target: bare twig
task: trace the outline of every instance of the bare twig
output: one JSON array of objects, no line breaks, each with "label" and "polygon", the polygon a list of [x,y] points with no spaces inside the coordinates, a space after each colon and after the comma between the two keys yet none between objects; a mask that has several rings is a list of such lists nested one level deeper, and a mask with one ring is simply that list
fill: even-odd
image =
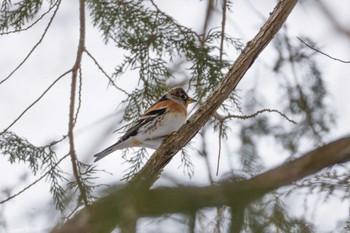
[{"label": "bare twig", "polygon": [[315,48],[307,43],[299,37],[297,37],[304,45],[317,52],[333,60],[338,61],[344,63],[350,63],[350,61],[348,61],[336,58],[327,54],[323,52],[318,49]]},{"label": "bare twig", "polygon": [[267,112],[272,112],[277,113],[287,120],[288,121],[294,124],[298,124],[293,120],[289,119],[286,115],[275,109],[263,109],[249,115],[236,115],[232,114],[225,116],[221,116],[220,114],[216,113],[212,116],[221,122],[225,121],[225,120],[233,118],[240,119],[246,119],[253,118],[260,114]]},{"label": "bare twig", "polygon": [[65,72],[56,79],[41,95],[20,114],[6,129],[2,132],[0,134],[2,134],[9,130],[23,115],[39,101],[58,81],[66,75],[68,74],[72,71],[71,69]]},{"label": "bare twig", "polygon": [[75,153],[74,138],[74,134],[73,132],[76,121],[75,116],[75,100],[77,85],[77,78],[81,65],[82,57],[85,47],[85,0],[79,0],[79,17],[80,27],[79,42],[78,47],[77,54],[74,66],[72,68],[72,74],[71,91],[69,111],[68,135],[69,141],[69,151],[71,158],[73,173],[76,180],[81,197],[85,206],[88,207],[89,203],[86,195],[86,191],[82,182],[81,178],[80,169],[78,165],[76,151]]},{"label": "bare twig", "polygon": [[85,48],[85,50],[84,50],[86,54],[90,57],[101,72],[108,78],[109,82],[113,86],[118,90],[122,92],[128,96],[130,96],[130,94],[123,89],[117,86],[113,80],[102,67],[91,53]]},{"label": "bare twig", "polygon": [[48,146],[51,150],[53,146],[65,140],[68,136],[68,134],[64,135],[63,134],[62,138],[51,142],[50,144],[46,145],[47,146]]},{"label": "bare twig", "polygon": [[256,117],[256,116],[265,112],[272,112],[277,113],[283,117],[288,121],[294,124],[296,124],[296,122],[288,118],[286,115],[275,109],[263,109],[249,115],[235,115],[231,114],[226,116],[223,116],[216,112],[213,116],[216,119],[220,122],[219,135],[219,148],[218,152],[217,167],[216,174],[217,176],[219,172],[220,158],[221,153],[222,135],[222,130],[223,124],[225,120],[233,118],[238,119],[248,119]]},{"label": "bare twig", "polygon": [[44,32],[39,40],[30,51],[27,55],[15,69],[4,79],[0,81],[0,85],[4,83],[6,81],[22,66],[27,60],[39,45],[40,45],[44,38],[47,32],[50,27],[51,23],[52,23],[55,16],[59,8],[61,1],[59,0],[55,5],[57,4],[56,8],[52,16],[51,17],[49,22],[44,31]]},{"label": "bare twig", "polygon": [[82,70],[80,66],[79,68],[79,79],[78,96],[78,105],[75,113],[73,125],[75,126],[77,121],[81,106],[82,100]]},{"label": "bare twig", "polygon": [[[158,14],[159,14],[165,17],[165,18],[173,20],[172,19],[172,17],[164,12],[165,11],[162,11],[154,1],[155,0],[150,0],[151,3],[155,8]],[[187,28],[186,27],[186,32],[184,29],[184,27],[183,27],[177,23],[173,24],[178,28],[180,32],[185,34],[189,32],[189,31],[199,39],[200,39],[200,37],[197,33],[197,32],[194,31]]]},{"label": "bare twig", "polygon": [[44,12],[37,20],[36,19],[33,23],[26,27],[21,29],[11,31],[3,32],[0,33],[0,36],[4,35],[8,35],[9,34],[22,32],[28,30],[38,23],[41,19],[43,19],[45,15],[46,15],[58,4],[60,4],[61,0],[56,1],[46,12]]}]

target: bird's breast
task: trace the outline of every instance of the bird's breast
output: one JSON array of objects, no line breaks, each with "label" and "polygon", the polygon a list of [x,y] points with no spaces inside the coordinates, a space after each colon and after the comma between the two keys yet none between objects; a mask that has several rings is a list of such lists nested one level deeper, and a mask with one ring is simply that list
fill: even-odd
[{"label": "bird's breast", "polygon": [[185,122],[187,117],[183,114],[178,112],[174,113],[175,112],[169,112],[165,114],[158,117],[152,121],[145,125],[140,130],[139,135],[141,140],[147,140],[155,138],[163,137],[169,135],[173,132],[178,130]]}]

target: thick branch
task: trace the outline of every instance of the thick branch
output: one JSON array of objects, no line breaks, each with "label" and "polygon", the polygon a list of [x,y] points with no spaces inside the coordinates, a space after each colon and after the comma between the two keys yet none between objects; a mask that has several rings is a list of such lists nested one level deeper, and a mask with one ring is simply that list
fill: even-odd
[{"label": "thick branch", "polygon": [[[141,193],[137,191],[133,194],[136,196],[131,197],[129,192],[127,198],[134,200],[133,205],[139,216],[146,216],[159,215],[169,213],[189,213],[205,207],[224,205],[232,206],[244,202],[249,202],[277,188],[290,184],[317,172],[324,168],[350,161],[350,137],[346,137],[330,143],[307,153],[301,157],[273,169],[248,180],[236,182],[225,181],[214,185],[203,187],[189,187],[159,188]],[[118,198],[119,202],[116,202],[114,206],[98,208],[94,213],[102,222],[105,216],[103,218],[103,212],[121,212],[117,207],[123,199]],[[105,199],[106,203],[112,203],[116,196],[112,195]]]},{"label": "thick branch", "polygon": [[247,43],[246,47],[234,63],[230,70],[223,79],[220,84],[203,104],[189,119],[186,124],[182,127],[173,135],[166,139],[157,151],[155,152],[142,169],[135,177],[132,181],[132,183],[144,186],[146,188],[151,186],[159,176],[165,166],[179,150],[185,146],[208,120],[214,115],[216,111],[223,102],[229,96],[260,53],[269,43],[284,23],[297,2],[297,0],[286,0],[284,1],[280,1],[264,25],[254,39]]},{"label": "thick branch", "polygon": [[126,209],[131,214],[140,217],[146,216],[150,217],[170,213],[192,213],[197,210],[206,207],[211,207],[225,205],[233,207],[247,203],[252,201],[275,189],[292,183],[333,165],[350,161],[350,137],[345,137],[314,150],[293,161],[288,162],[276,168],[259,175],[251,179],[237,182],[224,181],[217,184],[203,187],[191,187],[159,188],[142,192],[137,189],[123,188],[100,200],[92,206],[91,213],[91,222],[88,223],[82,216],[86,217],[86,213],[82,212],[63,227],[53,231],[53,233],[78,232],[90,233],[91,232],[110,232],[113,228],[115,224],[123,224]]},{"label": "thick branch", "polygon": [[[317,172],[324,168],[350,161],[350,136],[333,142],[314,150],[295,160],[286,163],[276,168],[266,172],[248,180],[236,182],[225,181],[214,185],[203,187],[186,187],[164,188],[159,188],[143,193],[135,192],[134,201],[133,205],[139,216],[148,216],[165,214],[170,213],[189,213],[205,207],[224,205],[233,206],[251,201],[277,188],[290,184]],[[113,202],[112,197],[108,197],[109,203]],[[111,209],[111,211],[117,211],[117,209]]]}]

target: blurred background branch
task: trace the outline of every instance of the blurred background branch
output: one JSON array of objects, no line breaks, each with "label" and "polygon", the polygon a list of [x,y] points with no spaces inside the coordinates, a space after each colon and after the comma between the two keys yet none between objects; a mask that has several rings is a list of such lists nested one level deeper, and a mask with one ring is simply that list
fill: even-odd
[{"label": "blurred background branch", "polygon": [[323,169],[350,161],[350,137],[345,137],[307,153],[299,158],[272,169],[248,180],[236,181],[232,180],[222,181],[209,186],[198,187],[190,186],[182,186],[171,188],[163,188],[161,187],[141,192],[138,187],[128,185],[124,187],[115,187],[116,191],[109,195],[99,200],[92,205],[90,211],[83,211],[79,213],[65,224],[55,228],[51,233],[62,233],[75,232],[80,233],[101,232],[111,232],[114,228],[116,224],[128,224],[130,211],[137,218],[163,215],[170,213],[181,213],[188,214],[193,213],[203,208],[211,207],[228,206],[232,209],[242,208],[251,202],[276,189],[305,178],[308,176],[316,173]]}]

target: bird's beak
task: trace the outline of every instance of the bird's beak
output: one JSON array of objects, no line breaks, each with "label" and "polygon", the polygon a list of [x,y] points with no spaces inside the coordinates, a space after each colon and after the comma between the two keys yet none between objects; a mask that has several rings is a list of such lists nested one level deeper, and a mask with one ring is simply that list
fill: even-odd
[{"label": "bird's beak", "polygon": [[187,104],[190,104],[194,102],[196,102],[198,101],[194,99],[189,97],[186,101]]}]

